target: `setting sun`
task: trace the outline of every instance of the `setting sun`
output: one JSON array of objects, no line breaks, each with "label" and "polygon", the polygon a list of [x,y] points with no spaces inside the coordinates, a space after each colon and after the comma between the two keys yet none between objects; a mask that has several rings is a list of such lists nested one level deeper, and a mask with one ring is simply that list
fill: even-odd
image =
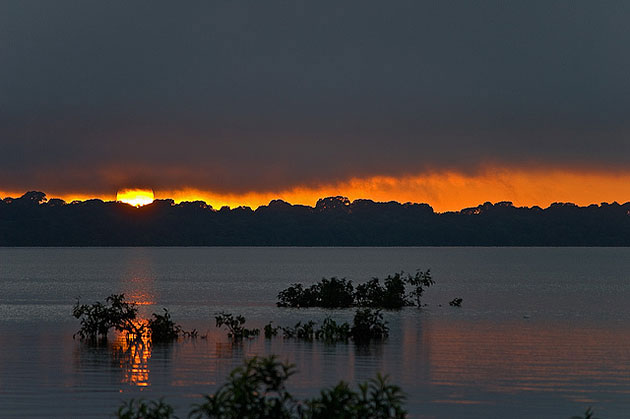
[{"label": "setting sun", "polygon": [[116,201],[126,203],[130,205],[138,207],[152,203],[154,200],[154,194],[152,190],[146,189],[121,189],[117,193]]}]

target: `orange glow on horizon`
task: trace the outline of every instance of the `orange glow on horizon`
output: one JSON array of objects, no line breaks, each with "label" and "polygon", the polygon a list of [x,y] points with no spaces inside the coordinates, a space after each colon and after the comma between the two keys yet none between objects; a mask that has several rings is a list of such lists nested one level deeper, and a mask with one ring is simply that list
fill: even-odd
[{"label": "orange glow on horizon", "polygon": [[138,207],[145,205],[151,204],[154,200],[154,191],[147,189],[122,189],[117,192],[116,201],[126,203],[133,206]]},{"label": "orange glow on horizon", "polygon": [[581,206],[616,201],[622,203],[630,201],[630,174],[590,173],[557,170],[553,171],[542,170],[532,171],[502,169],[492,170],[471,176],[455,172],[434,173],[423,175],[399,177],[378,176],[367,178],[357,178],[335,184],[312,187],[296,187],[288,190],[272,192],[250,192],[238,194],[217,193],[195,189],[165,190],[158,191],[156,198],[164,199],[171,198],[176,202],[202,200],[216,209],[226,206],[232,207],[247,206],[254,208],[267,204],[274,199],[281,199],[290,203],[314,206],[319,198],[342,195],[352,200],[369,199],[379,202],[396,201],[403,203],[428,203],[437,212],[455,211],[489,202],[511,201],[516,206],[539,206],[545,208],[555,202],[571,202]]},{"label": "orange glow on horizon", "polygon": [[[539,169],[534,170],[495,168],[469,175],[457,172],[437,172],[403,177],[377,176],[365,178],[355,178],[337,183],[314,186],[300,186],[283,190],[256,191],[237,193],[218,192],[193,188],[160,189],[155,192],[155,199],[172,199],[176,202],[202,200],[214,208],[248,206],[254,209],[275,199],[281,199],[290,203],[314,206],[319,198],[341,195],[353,200],[360,199],[369,199],[382,202],[387,201],[426,203],[432,206],[436,212],[456,211],[488,202],[511,201],[516,206],[539,206],[545,208],[555,202],[571,202],[581,206],[615,201],[621,203],[630,202],[630,173],[588,172],[575,170]],[[120,191],[116,199],[137,206],[149,204],[154,200],[153,192],[149,190],[133,190],[129,198]],[[63,199],[67,202],[96,198],[111,202],[113,197],[106,195],[51,194],[48,199],[55,197]],[[20,196],[21,194],[1,194],[5,196]]]}]

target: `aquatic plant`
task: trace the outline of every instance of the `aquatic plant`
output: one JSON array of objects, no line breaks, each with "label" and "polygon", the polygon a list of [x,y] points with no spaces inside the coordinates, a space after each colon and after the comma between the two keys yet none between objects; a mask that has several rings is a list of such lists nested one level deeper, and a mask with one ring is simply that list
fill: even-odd
[{"label": "aquatic plant", "polygon": [[354,303],[354,288],[351,281],[341,278],[332,277],[331,279],[324,278],[319,282],[307,288],[298,283],[292,285],[278,294],[277,307],[313,307],[340,308],[351,307]]},{"label": "aquatic plant", "polygon": [[[429,270],[425,272],[417,271],[415,275],[406,274],[402,271],[394,274],[388,275],[384,280],[381,286],[379,278],[373,278],[365,283],[358,285],[355,295],[356,306],[389,309],[399,309],[406,306],[410,306],[414,305],[421,306],[421,298],[425,288],[435,284],[431,277]],[[408,294],[406,291],[408,284],[413,288]]]},{"label": "aquatic plant", "polygon": [[[138,309],[135,303],[126,301],[124,294],[112,294],[106,298],[104,303],[98,302],[91,304],[82,304],[77,300],[72,313],[74,317],[80,320],[81,327],[73,336],[85,341],[94,342],[101,340],[106,340],[109,330],[114,329],[119,332],[126,333],[126,338],[130,340],[149,337],[152,343],[165,342],[170,342],[177,339],[183,332],[181,326],[173,322],[170,314],[166,308],[163,315],[154,313],[149,321],[137,319]],[[190,337],[196,337],[198,332],[194,331],[185,333]]]},{"label": "aquatic plant", "polygon": [[323,340],[330,343],[341,341],[347,341],[351,335],[350,330],[350,325],[346,322],[339,324],[334,320],[331,317],[327,316],[324,320],[321,327],[315,331],[315,338],[319,340]]},{"label": "aquatic plant", "polygon": [[423,272],[418,270],[414,276],[408,274],[406,278],[406,282],[413,287],[412,291],[410,293],[410,297],[415,300],[416,305],[421,308],[421,298],[426,288],[428,288],[436,283],[433,279],[429,270]]},{"label": "aquatic plant", "polygon": [[378,340],[388,337],[389,333],[389,329],[386,321],[384,321],[383,316],[380,310],[373,310],[368,308],[356,310],[356,312],[353,320],[353,325],[351,329],[351,334],[354,340],[359,343],[367,342],[373,339]]},{"label": "aquatic plant", "polygon": [[102,340],[106,340],[109,330],[113,328],[120,332],[126,332],[131,335],[140,336],[145,333],[144,325],[139,323],[135,322],[138,310],[135,304],[125,301],[125,294],[112,294],[105,299],[105,303],[97,302],[90,304],[80,304],[78,298],[71,315],[80,320],[81,327],[73,336],[73,338],[77,336],[82,340],[91,341]]},{"label": "aquatic plant", "polygon": [[265,338],[269,339],[278,334],[278,330],[282,328],[278,326],[272,326],[273,321],[272,323],[271,320],[269,323],[265,325],[263,329]]},{"label": "aquatic plant", "polygon": [[572,416],[572,418],[570,419],[600,419],[593,416],[594,414],[591,407],[588,407],[586,411],[585,412],[584,416]]},{"label": "aquatic plant", "polygon": [[355,304],[360,307],[381,307],[384,298],[385,290],[383,286],[382,287],[378,278],[373,278],[367,282],[357,285],[355,295]]},{"label": "aquatic plant", "polygon": [[382,295],[382,300],[377,303],[379,304],[371,304],[370,307],[375,307],[389,309],[399,309],[405,306],[413,305],[412,301],[405,294],[406,290],[405,283],[404,272],[400,272],[386,277],[384,281],[384,291]]},{"label": "aquatic plant", "polygon": [[449,304],[450,306],[461,307],[461,306],[463,299],[461,298],[455,298],[449,302]]},{"label": "aquatic plant", "polygon": [[304,289],[302,284],[295,283],[285,289],[279,292],[277,306],[280,307],[307,307],[311,306],[312,302],[310,294],[310,290],[308,291]]},{"label": "aquatic plant", "polygon": [[228,337],[238,340],[259,335],[260,331],[259,329],[248,329],[243,326],[246,320],[242,315],[237,315],[235,316],[230,313],[223,312],[215,313],[216,327],[220,327],[225,326],[228,331]]},{"label": "aquatic plant", "polygon": [[358,309],[355,314],[352,327],[346,322],[338,323],[329,316],[325,318],[320,328],[315,327],[317,323],[311,320],[304,322],[300,321],[292,327],[281,327],[284,338],[292,338],[310,341],[314,339],[332,343],[343,341],[353,338],[355,342],[364,343],[372,339],[378,340],[388,338],[389,329],[380,310],[375,310],[368,308],[363,309]]},{"label": "aquatic plant", "polygon": [[194,406],[188,417],[197,419],[211,418],[296,418],[296,401],[286,388],[286,382],[290,376],[296,371],[293,365],[281,362],[274,356],[260,358],[254,357],[245,361],[244,365],[233,370],[228,378],[228,382],[219,388],[214,394],[205,396],[205,402]]},{"label": "aquatic plant", "polygon": [[176,418],[173,407],[165,402],[161,399],[157,401],[147,401],[140,399],[138,400],[132,399],[125,402],[120,406],[116,414],[119,419],[167,419]]},{"label": "aquatic plant", "polygon": [[312,293],[315,297],[315,305],[319,307],[330,308],[339,308],[350,307],[354,302],[354,288],[351,281],[341,278],[341,279],[334,277],[328,279],[324,278],[318,283],[311,287]]},{"label": "aquatic plant", "polygon": [[[183,337],[188,338],[197,338],[199,335],[198,329],[194,328],[192,330],[188,331],[182,329],[181,332]],[[201,338],[203,339],[207,338],[207,333],[206,335],[202,335]]]},{"label": "aquatic plant", "polygon": [[[322,340],[331,343],[342,341],[347,341],[351,335],[350,330],[350,325],[346,322],[339,324],[330,317],[326,317],[323,322],[320,328],[315,327],[317,322],[310,320],[306,322],[299,322],[292,327],[284,327],[274,328],[274,334],[277,329],[282,329],[284,338],[292,338],[309,341],[314,340]],[[272,337],[267,335],[267,330],[265,330],[265,337]],[[265,327],[271,327],[271,323]]]},{"label": "aquatic plant", "polygon": [[389,275],[384,279],[385,293],[383,297],[382,305],[380,307],[388,309],[396,309],[414,304],[407,297],[405,293],[406,289],[405,284],[404,273],[400,272],[393,275]]},{"label": "aquatic plant", "polygon": [[282,327],[284,338],[295,338],[303,340],[313,340],[315,333],[315,328],[316,322],[310,320],[304,323],[299,322],[293,327]]},{"label": "aquatic plant", "polygon": [[296,326],[296,335],[298,339],[308,340],[312,340],[314,336],[316,322],[310,320],[299,326]]},{"label": "aquatic plant", "polygon": [[[150,332],[151,341],[154,343],[161,342],[171,342],[177,340],[182,332],[182,328],[172,321],[170,314],[166,308],[163,308],[165,314],[161,315],[154,313],[153,318],[149,320],[147,326]],[[196,336],[196,330],[194,334],[188,333],[192,337]]]},{"label": "aquatic plant", "polygon": [[[399,309],[406,306],[421,305],[421,298],[426,288],[434,284],[429,269],[425,272],[419,271],[414,275],[401,272],[386,276],[382,285],[378,278],[373,278],[364,283],[357,285],[355,289],[351,281],[334,277],[329,279],[324,278],[319,282],[306,288],[302,284],[296,283],[279,292],[277,306],[282,307],[292,307],[297,308],[306,307],[343,308],[355,306],[389,309]],[[407,294],[407,286],[412,287],[411,291]]]}]

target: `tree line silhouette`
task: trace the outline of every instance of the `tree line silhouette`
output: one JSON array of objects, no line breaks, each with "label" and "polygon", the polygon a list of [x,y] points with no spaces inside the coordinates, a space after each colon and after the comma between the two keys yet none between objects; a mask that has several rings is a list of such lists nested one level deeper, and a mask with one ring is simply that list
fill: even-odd
[{"label": "tree line silhouette", "polygon": [[47,200],[44,192],[28,192],[21,197],[0,199],[0,246],[630,246],[630,204],[606,203],[581,207],[571,203],[555,203],[545,209],[538,207],[516,207],[510,202],[488,203],[456,212],[436,213],[429,205],[392,202],[376,202],[363,199],[352,201],[340,196],[320,199],[314,207],[290,204],[281,200],[275,200],[254,210],[248,207],[215,209],[201,201],[175,203],[169,199],[156,201],[139,209],[120,202],[104,202],[96,199],[69,203],[56,199]]}]

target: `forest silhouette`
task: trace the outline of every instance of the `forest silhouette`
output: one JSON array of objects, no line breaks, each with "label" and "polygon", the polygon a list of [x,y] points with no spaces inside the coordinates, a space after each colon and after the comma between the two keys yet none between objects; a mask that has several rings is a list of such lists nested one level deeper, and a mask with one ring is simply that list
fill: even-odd
[{"label": "forest silhouette", "polygon": [[437,213],[428,205],[392,202],[376,202],[363,199],[352,201],[340,196],[320,199],[314,207],[290,204],[281,200],[275,200],[254,210],[247,207],[215,209],[201,201],[175,203],[172,199],[156,200],[151,204],[137,208],[120,202],[105,202],[97,199],[69,203],[56,199],[47,200],[45,193],[32,191],[19,198],[0,199],[0,246],[630,246],[630,204],[606,203],[581,207],[571,203],[554,203],[547,208],[531,207],[515,207],[511,202],[487,203],[455,212]]}]

